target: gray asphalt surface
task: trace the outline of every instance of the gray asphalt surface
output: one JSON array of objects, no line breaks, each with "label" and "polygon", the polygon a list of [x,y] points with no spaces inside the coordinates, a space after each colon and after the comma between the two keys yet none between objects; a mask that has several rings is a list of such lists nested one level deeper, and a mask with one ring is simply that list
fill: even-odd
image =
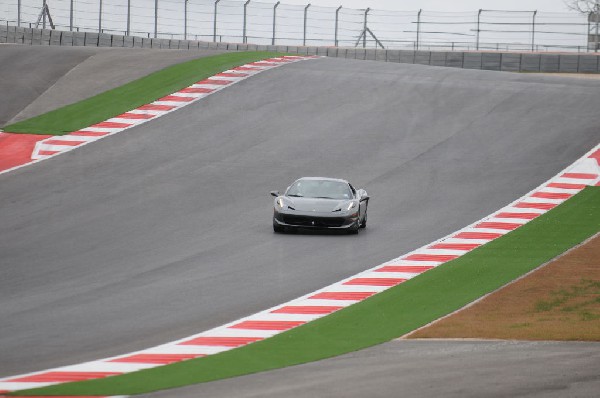
[{"label": "gray asphalt surface", "polygon": [[[285,66],[256,76],[175,113],[44,162],[0,176],[0,358],[0,375],[5,376],[110,356],[166,342],[234,320],[307,293],[437,239],[500,208],[560,171],[598,143],[600,82],[336,59],[320,59]],[[349,179],[357,187],[366,188],[372,197],[368,229],[357,236],[318,234],[276,235],[271,230],[272,199],[267,192],[285,188],[294,178],[307,175],[323,175]]]},{"label": "gray asphalt surface", "polygon": [[205,56],[214,55],[223,52],[214,50],[193,51],[84,47],[53,47],[13,45],[0,45],[0,63],[2,69],[0,81],[0,126],[8,125],[84,99],[116,87],[174,64]]},{"label": "gray asphalt surface", "polygon": [[141,398],[164,398],[168,397],[189,398],[246,398],[289,397],[350,398],[359,397],[380,398],[403,397],[436,398],[490,398],[513,397],[544,398],[596,398],[600,389],[600,343],[519,342],[515,341],[401,341],[387,343],[358,352],[330,359],[259,374],[245,376],[139,396]]}]

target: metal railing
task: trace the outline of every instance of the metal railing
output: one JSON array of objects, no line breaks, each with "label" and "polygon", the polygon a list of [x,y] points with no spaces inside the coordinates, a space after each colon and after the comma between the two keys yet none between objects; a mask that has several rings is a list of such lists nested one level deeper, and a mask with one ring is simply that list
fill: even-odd
[{"label": "metal railing", "polygon": [[598,34],[600,19],[597,14],[584,15],[575,12],[555,13],[532,11],[486,10],[482,9],[474,12],[390,11],[383,10],[319,7],[309,4],[297,6],[279,2],[271,3],[247,0],[0,0],[0,21],[28,27],[46,27],[47,19],[54,27],[74,31],[105,32],[161,38],[205,40],[260,44],[311,45],[398,49],[435,50],[546,51],[599,51]]}]

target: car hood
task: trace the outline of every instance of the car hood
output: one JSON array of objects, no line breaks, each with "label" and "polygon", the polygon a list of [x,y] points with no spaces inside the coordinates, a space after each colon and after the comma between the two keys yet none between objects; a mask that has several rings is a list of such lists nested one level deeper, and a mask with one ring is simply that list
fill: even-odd
[{"label": "car hood", "polygon": [[348,203],[348,200],[323,199],[317,198],[308,198],[286,197],[291,206],[297,211],[310,212],[331,212],[341,207],[344,203]]}]

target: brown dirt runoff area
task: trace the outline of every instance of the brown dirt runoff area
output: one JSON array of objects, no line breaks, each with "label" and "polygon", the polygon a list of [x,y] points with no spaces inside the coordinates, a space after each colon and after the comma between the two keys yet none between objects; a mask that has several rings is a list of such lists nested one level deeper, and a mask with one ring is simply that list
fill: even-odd
[{"label": "brown dirt runoff area", "polygon": [[487,339],[531,340],[600,341],[600,235],[595,235],[591,240],[522,278],[498,290],[469,306],[405,337],[407,338],[464,338]]}]

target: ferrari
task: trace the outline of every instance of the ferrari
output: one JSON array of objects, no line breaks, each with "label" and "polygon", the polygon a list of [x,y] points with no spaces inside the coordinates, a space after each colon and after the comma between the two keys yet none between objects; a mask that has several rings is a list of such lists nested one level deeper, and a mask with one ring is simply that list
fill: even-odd
[{"label": "ferrari", "polygon": [[341,179],[318,177],[304,177],[293,182],[282,195],[277,191],[272,191],[271,195],[275,197],[273,215],[273,231],[278,233],[293,229],[299,229],[342,230],[352,234],[357,234],[361,228],[366,228],[367,222],[367,210],[370,197],[364,189],[355,189],[348,181]]}]

